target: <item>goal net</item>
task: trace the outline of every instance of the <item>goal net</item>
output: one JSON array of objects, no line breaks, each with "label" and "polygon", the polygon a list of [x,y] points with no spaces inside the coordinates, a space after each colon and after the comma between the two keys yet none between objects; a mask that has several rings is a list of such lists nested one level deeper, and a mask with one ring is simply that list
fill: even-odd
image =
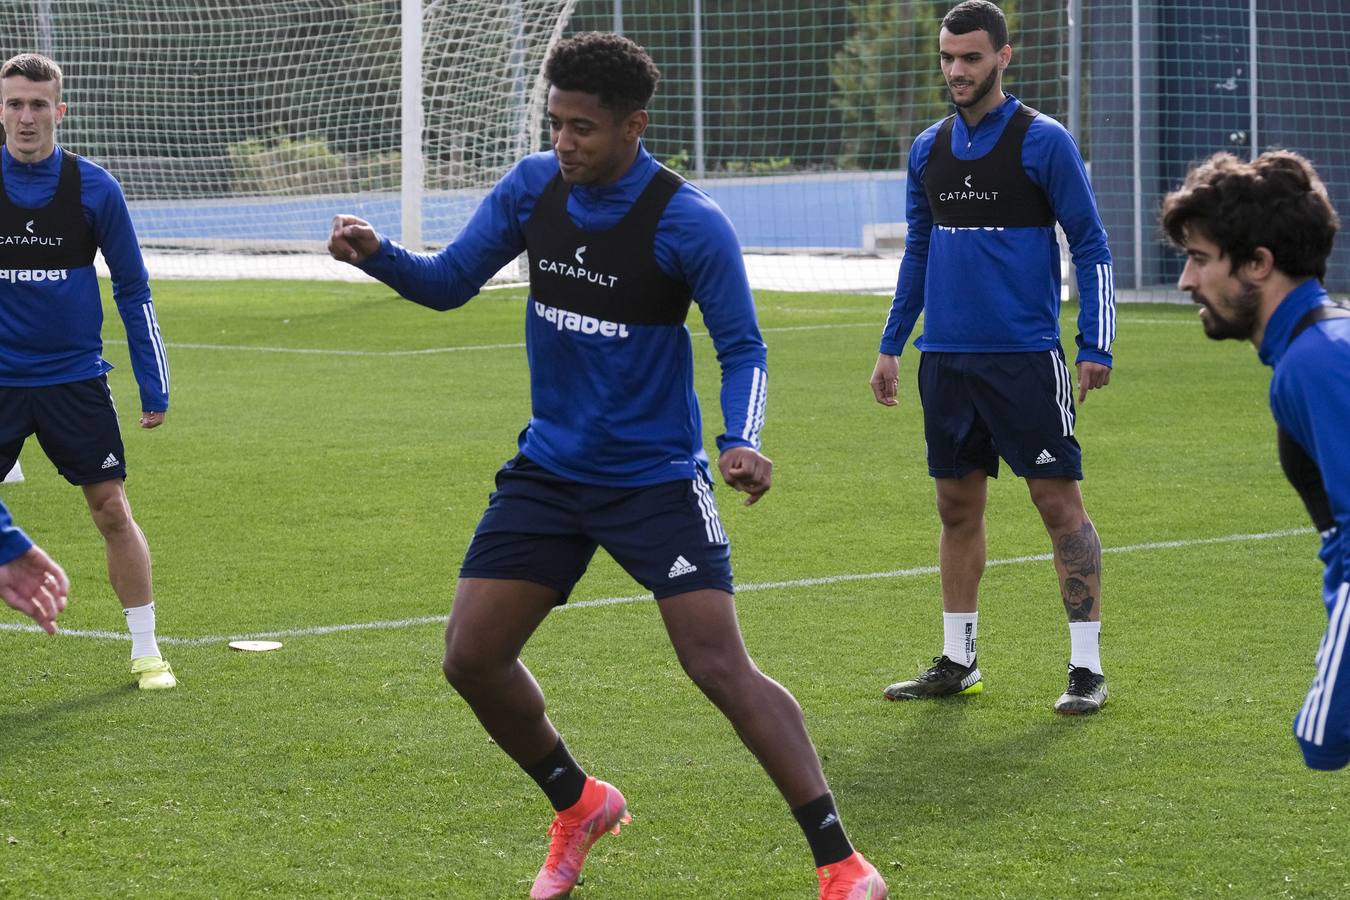
[{"label": "goal net", "polygon": [[[154,277],[366,277],[324,256],[331,216],[342,211],[366,218],[382,232],[418,248],[444,245],[486,191],[523,154],[539,149],[543,96],[540,72],[546,51],[564,26],[574,0],[431,0],[422,4],[385,0],[52,0],[0,8],[0,52],[45,51],[63,67],[68,113],[59,131],[59,143],[108,168],[121,182]],[[404,104],[406,91],[421,102]],[[409,77],[407,62],[421,62]]]},{"label": "goal net", "polygon": [[[788,289],[893,291],[905,229],[905,160],[917,133],[949,113],[937,56],[938,23],[957,0],[808,0],[763,4],[751,0],[618,2],[578,3],[568,29],[621,27],[650,50],[666,76],[653,105],[649,148],[693,174],[732,216],[758,284]],[[1338,124],[1350,117],[1350,92],[1330,90],[1307,72],[1341,72],[1350,53],[1350,4],[1336,0],[997,0],[1008,20],[1014,57],[1004,76],[1004,89],[1069,127],[1085,157],[1113,254],[1120,299],[1184,300],[1174,285],[1181,263],[1159,234],[1157,214],[1162,195],[1179,184],[1189,164],[1224,149],[1245,158],[1273,146],[1297,150],[1313,160],[1342,212],[1350,208],[1350,149]],[[1328,286],[1350,292],[1350,242],[1342,241],[1331,259]],[[1075,286],[1066,252],[1063,267],[1066,293]]]},{"label": "goal net", "polygon": [[[657,158],[698,182],[726,211],[738,231],[754,286],[791,290],[892,291],[905,236],[905,156],[916,134],[949,112],[936,54],[939,22],[955,0],[287,0],[39,0],[0,7],[0,53],[46,49],[65,68],[70,112],[59,135],[63,144],[109,168],[124,185],[154,276],[365,277],[322,252],[332,214],[350,211],[412,247],[437,249],[453,238],[492,183],[522,154],[547,147],[540,68],[557,37],[585,30],[619,30],[648,48],[663,73],[645,143]],[[1157,203],[1194,161],[1224,148],[1245,156],[1279,145],[1311,157],[1342,210],[1350,207],[1350,149],[1335,126],[1350,115],[1350,93],[1329,91],[1306,71],[1338,72],[1350,50],[1350,8],[1333,0],[1002,0],[1015,50],[1004,88],[1071,129],[1086,160],[1111,244],[1120,298],[1175,299],[1176,258],[1157,234]],[[1330,263],[1329,287],[1350,291],[1350,250],[1343,241]]]}]

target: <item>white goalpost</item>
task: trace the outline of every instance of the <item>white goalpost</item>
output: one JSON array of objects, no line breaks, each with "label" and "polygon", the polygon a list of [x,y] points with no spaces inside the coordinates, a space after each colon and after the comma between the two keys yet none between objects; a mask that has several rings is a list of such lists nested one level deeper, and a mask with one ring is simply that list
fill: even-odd
[{"label": "white goalpost", "polygon": [[519,157],[541,146],[542,62],[566,25],[576,0],[241,0],[189,3],[174,0],[51,0],[0,9],[0,54],[37,49],[54,57],[66,73],[67,117],[58,134],[60,143],[108,168],[121,182],[154,277],[262,277],[365,278],[323,253],[331,216],[341,211],[360,215],[410,248],[440,247],[453,235],[484,193]]}]

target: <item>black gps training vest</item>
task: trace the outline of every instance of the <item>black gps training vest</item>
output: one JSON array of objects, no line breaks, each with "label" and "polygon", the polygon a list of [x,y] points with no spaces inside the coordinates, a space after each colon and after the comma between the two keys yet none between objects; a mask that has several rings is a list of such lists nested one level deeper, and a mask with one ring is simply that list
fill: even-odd
[{"label": "black gps training vest", "polygon": [[56,191],[51,201],[44,207],[32,209],[17,206],[10,200],[3,183],[3,167],[0,167],[0,268],[33,269],[69,269],[93,265],[96,249],[96,239],[91,225],[85,220],[81,203],[81,178],[76,154],[63,150],[61,170]]},{"label": "black gps training vest", "polygon": [[[1335,527],[1335,521],[1321,472],[1315,461],[1287,430],[1278,427],[1278,449],[1280,464],[1288,480],[1299,494],[1317,530],[1324,533]],[[1290,343],[1311,325],[1327,319],[1350,317],[1350,305],[1339,303],[1319,305],[1308,311],[1295,326],[1291,336]]]},{"label": "black gps training vest", "polygon": [[1030,123],[1040,113],[1020,102],[993,149],[984,156],[973,160],[958,159],[951,151],[951,137],[956,115],[949,116],[939,128],[924,171],[923,184],[935,225],[961,228],[1054,226],[1054,214],[1045,192],[1030,179],[1022,165],[1022,146]]},{"label": "black gps training vest", "polygon": [[530,267],[530,288],[533,299],[546,305],[607,321],[636,325],[680,325],[685,321],[692,295],[689,285],[666,275],[657,264],[654,247],[657,225],[666,207],[685,179],[662,166],[621,220],[606,231],[584,231],[573,222],[566,210],[570,187],[558,174],[548,183],[524,227]]}]

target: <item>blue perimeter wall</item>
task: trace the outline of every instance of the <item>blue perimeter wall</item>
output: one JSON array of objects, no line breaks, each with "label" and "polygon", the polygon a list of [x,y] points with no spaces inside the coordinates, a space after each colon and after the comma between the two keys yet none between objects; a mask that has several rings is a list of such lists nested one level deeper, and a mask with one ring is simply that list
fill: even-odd
[{"label": "blue perimeter wall", "polygon": [[[847,252],[864,250],[864,226],[904,222],[904,173],[875,173],[866,175],[797,175],[709,180],[699,183],[730,217],[745,248],[775,250],[806,248]],[[393,194],[356,194],[284,198],[254,198],[216,201],[134,202],[129,205],[139,238],[146,241],[211,240],[273,242],[326,241],[333,215],[346,212],[367,219],[381,232],[400,240],[400,198]],[[487,190],[427,194],[423,207],[423,242],[444,246],[459,232]]]}]

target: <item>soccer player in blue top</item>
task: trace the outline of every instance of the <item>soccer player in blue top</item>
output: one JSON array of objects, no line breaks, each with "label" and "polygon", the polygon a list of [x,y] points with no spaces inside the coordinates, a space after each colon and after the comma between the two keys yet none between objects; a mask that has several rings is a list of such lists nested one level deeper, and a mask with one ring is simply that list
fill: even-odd
[{"label": "soccer player in blue top", "polygon": [[93,258],[100,249],[112,275],[113,295],[126,329],[133,369],[140,389],[142,428],[154,428],[163,423],[168,404],[168,366],[139,247],[120,186],[104,169],[55,145],[55,131],[66,113],[60,68],[47,57],[30,53],[13,57],[0,66],[0,92],[5,140],[0,163],[0,472],[12,468],[27,437],[35,434],[45,453],[70,483],[80,486],[95,524],[104,538],[110,582],[123,607],[132,639],[131,668],[140,689],[174,688],[175,676],[157,647],[149,545],[132,515],[124,487],[126,471],[123,445],[106,373],[113,367],[102,358],[102,305]]},{"label": "soccer player in blue top", "polygon": [[[522,647],[554,606],[564,602],[599,545],[651,592],[682,667],[728,719],[788,802],[813,849],[822,898],[886,897],[883,878],[848,842],[794,697],[755,666],[742,641],[735,613],[729,545],[716,509],[693,380],[690,335],[684,323],[691,298],[698,303],[721,364],[723,432],[717,439],[721,477],[756,503],[771,486],[771,461],[759,452],[766,397],[766,355],[735,231],[710,197],[655,161],[641,143],[659,73],[644,49],[619,35],[587,33],[557,43],[545,64],[553,151],[528,155],[498,182],[454,241],[436,255],[409,252],[352,216],[337,216],[329,244],[331,255],[359,266],[413,301],[441,311],[461,306],[509,261],[528,251],[531,291],[524,312],[533,411],[515,456],[503,466],[461,569],[446,635],[444,673],[498,745],[536,781],[555,810],[549,852],[530,893],[534,899],[568,896],[594,841],[626,820],[626,799],[615,787],[585,774],[548,718],[539,686],[518,657]],[[755,895],[754,885],[731,885],[726,896]]]},{"label": "soccer player in blue top", "polygon": [[1269,394],[1278,433],[1280,463],[1322,536],[1323,598],[1329,622],[1314,661],[1316,671],[1309,692],[1294,722],[1294,732],[1309,768],[1335,770],[1350,764],[1350,653],[1346,653],[1350,624],[1350,304],[1332,302],[1322,283],[1339,223],[1324,184],[1306,159],[1282,149],[1264,153],[1250,163],[1221,152],[1190,170],[1181,187],[1164,198],[1161,217],[1164,231],[1188,256],[1177,286],[1196,302],[1205,333],[1212,339],[1249,340],[1273,372]]},{"label": "soccer player in blue top", "polygon": [[22,530],[14,526],[7,508],[0,502],[0,594],[9,606],[29,616],[50,634],[56,633],[55,619],[66,606],[69,584],[66,574],[42,549],[34,544]]},{"label": "soccer player in blue top", "polygon": [[1060,343],[1060,259],[1054,224],[1063,226],[1072,252],[1082,300],[1077,341],[1078,402],[1110,381],[1115,322],[1111,256],[1083,162],[1071,137],[1061,125],[1003,92],[1001,79],[1012,55],[1003,12],[986,0],[966,0],[946,14],[939,35],[939,60],[957,113],[923,131],[909,153],[907,186],[907,237],[897,288],[870,383],[877,402],[897,406],[899,357],[921,311],[925,314],[918,376],[930,474],[935,480],[941,531],[939,558],[944,620],[943,653],[918,677],[885,688],[886,699],[901,700],[979,693],[984,687],[976,660],[978,588],[987,556],[984,521],[988,477],[997,476],[999,455],[1023,478],[1050,537],[1070,634],[1068,686],[1053,708],[1063,714],[1095,713],[1108,698],[1100,657],[1101,543],[1080,497],[1081,451],[1076,439],[1073,385]]}]

